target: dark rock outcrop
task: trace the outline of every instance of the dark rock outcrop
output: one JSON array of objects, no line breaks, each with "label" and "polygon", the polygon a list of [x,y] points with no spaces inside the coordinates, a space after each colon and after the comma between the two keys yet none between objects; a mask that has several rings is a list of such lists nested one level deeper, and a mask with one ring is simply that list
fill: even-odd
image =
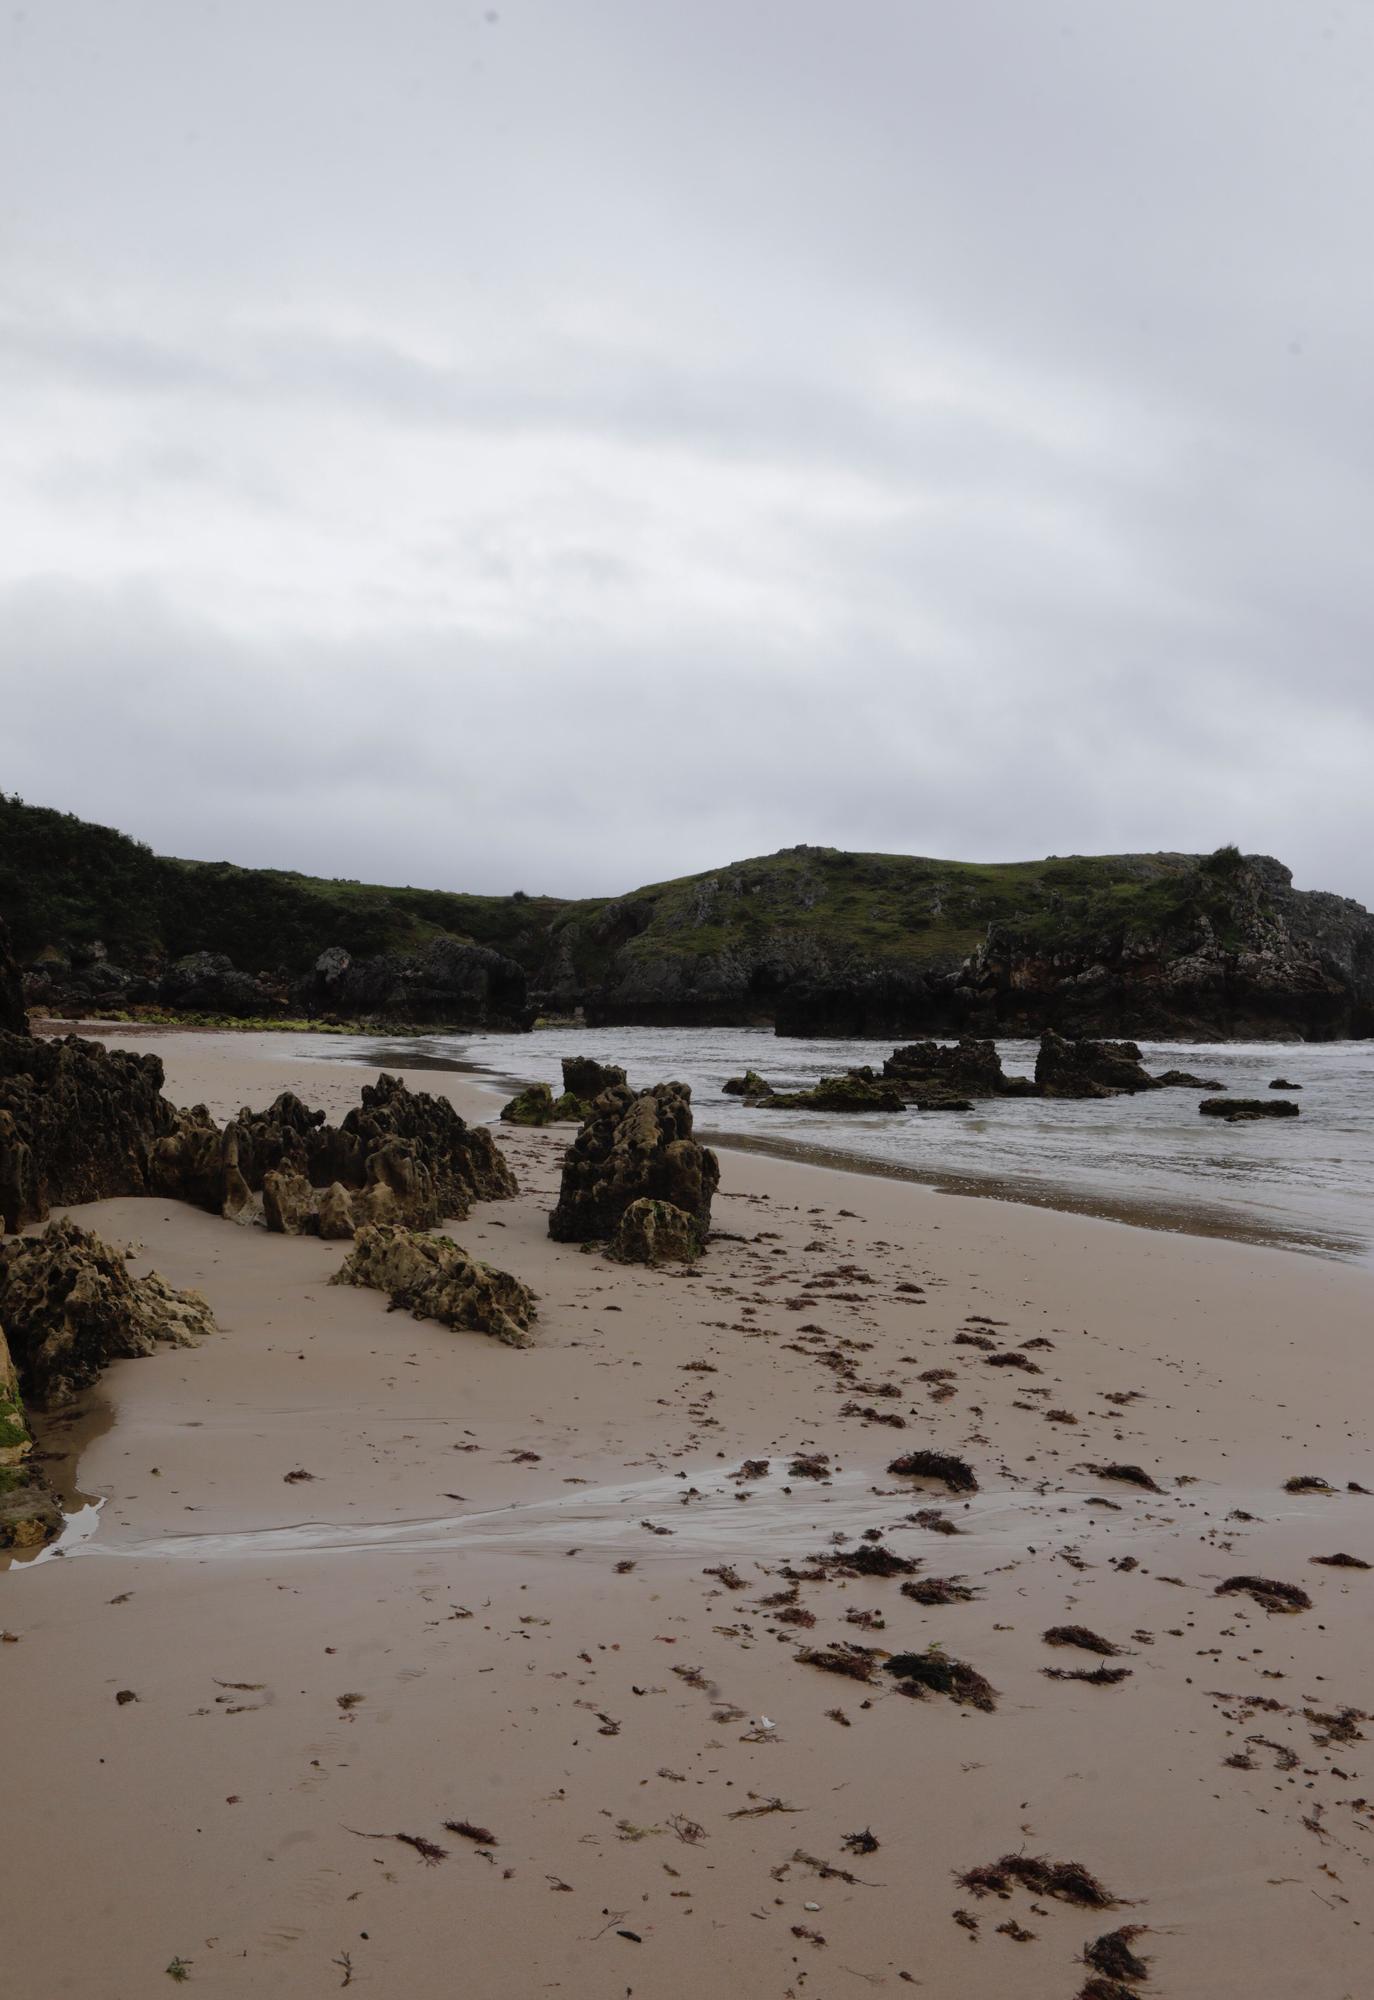
[{"label": "dark rock outcrop", "polygon": [[689,1086],[669,1081],[638,1093],[621,1084],[600,1093],[565,1158],[559,1200],[550,1218],[549,1233],[557,1241],[590,1241],[614,1237],[627,1208],[643,1198],[667,1203],[689,1215],[704,1235],[709,1228],[712,1198],[720,1177],[716,1156],[694,1140]]},{"label": "dark rock outcrop", "polygon": [[367,958],[353,956],[338,946],[320,954],[311,971],[291,988],[293,1004],[307,1013],[404,1022],[412,1025],[524,1027],[530,1020],[526,974],[519,964],[495,949],[449,935],[436,937],[422,952],[383,952]]},{"label": "dark rock outcrop", "polygon": [[0,1218],[7,1230],[17,1230],[46,1217],[50,1206],[154,1191],[151,1170],[156,1141],[174,1129],[179,1114],[161,1095],[163,1068],[155,1056],[105,1050],[101,1045],[72,1036],[60,1040],[0,1034]]},{"label": "dark rock outcrop", "polygon": [[1299,1091],[1304,1086],[1289,1081],[1281,1077],[1270,1081],[1268,1088],[1272,1090]]},{"label": "dark rock outcrop", "polygon": [[1152,1077],[1152,1085],[1157,1088],[1183,1088],[1207,1091],[1220,1091],[1226,1088],[1225,1084],[1217,1080],[1201,1079],[1191,1072],[1175,1069],[1171,1069]]},{"label": "dark rock outcrop", "polygon": [[1230,1122],[1246,1122],[1264,1119],[1297,1117],[1301,1108],[1289,1100],[1275,1099],[1208,1098],[1200,1101],[1198,1107],[1200,1114]]},{"label": "dark rock outcrop", "polygon": [[594,1058],[576,1056],[563,1058],[561,1064],[564,1092],[588,1105],[606,1089],[627,1085],[626,1072],[622,1067],[603,1063]]},{"label": "dark rock outcrop", "polygon": [[165,971],[157,984],[157,999],[161,1005],[187,1013],[225,1015],[240,1018],[256,1018],[282,1012],[282,997],[268,983],[237,969],[230,958],[222,953],[203,951],[181,958]]},{"label": "dark rock outcrop", "polygon": [[836,1076],[823,1077],[811,1088],[795,1093],[773,1092],[758,1101],[769,1109],[809,1109],[842,1113],[887,1113],[900,1112],[908,1108],[901,1092],[892,1084],[877,1077],[869,1066]]},{"label": "dark rock outcrop", "polygon": [[771,1097],[774,1093],[774,1087],[756,1071],[748,1068],[743,1076],[728,1078],[722,1087],[723,1094],[742,1097],[746,1102]]},{"label": "dark rock outcrop", "polygon": [[65,1218],[50,1222],[41,1234],[16,1238],[0,1247],[0,1323],[4,1324],[22,1395],[32,1407],[60,1408],[93,1383],[111,1360],[151,1354],[159,1343],[186,1346],[215,1329],[208,1303],[196,1292],[173,1290],[156,1272],[141,1279],[130,1278],[124,1253]]},{"label": "dark rock outcrop", "polygon": [[59,1507],[43,1485],[40,1470],[32,1460],[32,1436],[19,1391],[18,1381],[3,1329],[0,1324],[0,1550],[18,1548],[22,1550],[40,1547],[60,1532],[62,1517]]},{"label": "dark rock outcrop", "polygon": [[0,1032],[16,1035],[27,1035],[28,1025],[22,976],[11,949],[9,933],[4,921],[0,918]]},{"label": "dark rock outcrop", "polygon": [[980,1099],[1002,1096],[1036,1095],[1036,1086],[1027,1078],[1006,1075],[994,1040],[965,1036],[952,1046],[926,1040],[895,1049],[884,1064],[883,1074],[923,1108],[937,1108],[950,1097]]},{"label": "dark rock outcrop", "polygon": [[451,1327],[485,1332],[506,1344],[522,1348],[531,1344],[530,1330],[537,1309],[534,1295],[515,1277],[472,1257],[448,1237],[419,1235],[404,1227],[364,1226],[358,1232],[353,1249],[330,1283],[379,1289],[387,1293],[393,1305],[409,1310],[415,1318],[428,1318]]},{"label": "dark rock outcrop", "polygon": [[[472,1201],[505,1198],[517,1192],[514,1177],[488,1129],[468,1126],[445,1099],[410,1090],[389,1074],[361,1090],[361,1103],[336,1128],[286,1091],[264,1112],[243,1110],[221,1127],[203,1105],[183,1112],[162,1097],[163,1067],[154,1055],[138,1056],[71,1036],[60,1041],[0,1034],[0,1218],[11,1231],[43,1219],[51,1207],[123,1195],[164,1194],[231,1217],[246,1211],[269,1173],[294,1176],[315,1191],[339,1186],[350,1202],[330,1204],[334,1224],[350,1209],[360,1219],[425,1225],[468,1214]],[[281,1219],[301,1213],[288,1181],[279,1184],[273,1212]]]},{"label": "dark rock outcrop", "polygon": [[1069,1039],[1049,1030],[1042,1037],[1036,1063],[1035,1080],[1044,1096],[1056,1098],[1091,1098],[1126,1092],[1136,1092],[1153,1087],[1152,1080],[1143,1068],[1139,1049],[1135,1043]]}]

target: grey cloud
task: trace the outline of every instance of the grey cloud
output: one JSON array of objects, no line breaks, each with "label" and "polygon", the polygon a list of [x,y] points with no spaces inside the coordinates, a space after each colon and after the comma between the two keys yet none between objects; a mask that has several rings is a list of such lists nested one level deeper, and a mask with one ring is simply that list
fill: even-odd
[{"label": "grey cloud", "polygon": [[0,781],[184,852],[455,886],[608,891],[798,840],[999,858],[1047,851],[1242,844],[1282,853],[1304,882],[1373,898],[1369,558],[1374,291],[1366,191],[1374,182],[1374,20],[1307,0],[940,5],[504,0],[495,13],[431,0],[69,4],[0,27],[0,183],[7,189],[0,356],[11,404],[0,484],[0,679],[9,700]]}]

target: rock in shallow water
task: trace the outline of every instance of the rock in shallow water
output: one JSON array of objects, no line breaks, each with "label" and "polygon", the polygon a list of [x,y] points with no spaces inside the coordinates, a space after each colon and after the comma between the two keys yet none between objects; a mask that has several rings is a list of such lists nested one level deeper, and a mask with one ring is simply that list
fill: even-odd
[{"label": "rock in shallow water", "polygon": [[1281,1099],[1267,1100],[1219,1098],[1209,1098],[1201,1101],[1198,1107],[1200,1114],[1233,1122],[1245,1122],[1269,1118],[1297,1117],[1301,1108],[1290,1101]]}]

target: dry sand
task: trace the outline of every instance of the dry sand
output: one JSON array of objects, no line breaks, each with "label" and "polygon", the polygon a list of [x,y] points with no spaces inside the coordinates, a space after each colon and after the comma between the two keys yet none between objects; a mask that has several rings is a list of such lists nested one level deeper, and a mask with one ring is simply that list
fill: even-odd
[{"label": "dry sand", "polygon": [[[915,1988],[943,2000],[1075,2000],[1085,1942],[1123,1923],[1144,1925],[1145,1995],[1334,1999],[1371,1993],[1374,1766],[1366,1731],[1374,1573],[1312,1564],[1336,1550],[1374,1561],[1374,1471],[1366,1417],[1371,1276],[1307,1256],[1131,1229],[742,1154],[725,1154],[713,1245],[694,1274],[623,1269],[544,1234],[566,1131],[501,1133],[525,1192],[477,1209],[459,1238],[538,1290],[537,1344],[525,1353],[389,1312],[378,1294],[325,1287],[346,1246],[266,1236],[162,1200],[101,1202],[73,1213],[211,1299],[222,1331],[199,1348],[116,1366],[76,1423],[51,1433],[83,1492],[108,1496],[94,1536],[71,1552],[0,1574],[0,1700],[7,1821],[0,1991],[16,2000],[147,2000],[181,1960],[192,1991],[226,1995],[682,2000],[716,1994],[823,2000]],[[337,1115],[367,1074],[339,1063],[271,1062],[269,1038],[176,1035],[158,1041],[173,1098],[227,1111],[290,1086]],[[798,1648],[843,1642],[968,1660],[998,1691],[994,1711],[902,1695],[879,1658],[871,1685],[797,1662]],[[892,1577],[800,1581],[801,1625],[760,1602],[872,1527],[925,1578],[962,1576],[974,1599],[923,1608]],[[979,1898],[955,1875],[1011,1851],[1084,1863],[1123,1903],[1086,1910],[1028,1890]],[[925,1447],[961,1454],[980,1480],[972,1497],[888,1475],[895,1453]],[[1070,1622],[1124,1647],[1113,1686],[1045,1677],[1099,1662],[1040,1636]],[[1215,1586],[1239,1572],[1299,1583],[1313,1608],[1281,1616]],[[471,1079],[426,1070],[410,1080],[485,1118],[496,1101]],[[1140,1464],[1164,1491],[1150,1494],[1084,1470],[1110,1460]],[[798,1452],[830,1454],[830,1482],[790,1474]],[[1284,1494],[1296,1474],[1330,1479],[1333,1496]],[[1036,1363],[997,1367],[964,1331]],[[903,1418],[903,1429],[842,1412],[845,1403]],[[449,1819],[491,1831],[491,1845],[444,1830]],[[767,1477],[733,1481],[744,1458],[769,1460]],[[958,1535],[910,1519],[934,1506]],[[429,1861],[397,1833],[447,1849]]]}]

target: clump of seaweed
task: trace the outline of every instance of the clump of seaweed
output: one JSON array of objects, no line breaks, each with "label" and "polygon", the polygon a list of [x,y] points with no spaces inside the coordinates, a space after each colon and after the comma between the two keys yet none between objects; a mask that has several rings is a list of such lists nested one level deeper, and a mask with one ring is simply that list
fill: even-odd
[{"label": "clump of seaweed", "polygon": [[926,1508],[917,1511],[908,1517],[915,1524],[945,1535],[956,1535],[965,1532],[938,1509],[934,1508]]},{"label": "clump of seaweed", "polygon": [[1126,1650],[1082,1625],[1058,1625],[1047,1629],[1042,1635],[1045,1643],[1056,1647],[1075,1647],[1107,1657],[1117,1656]]},{"label": "clump of seaweed", "polygon": [[1038,1374],[1042,1372],[1041,1367],[1020,1350],[1006,1350],[985,1355],[985,1365],[1003,1368],[1015,1368],[1025,1372]]},{"label": "clump of seaweed", "polygon": [[1158,1493],[1162,1491],[1151,1475],[1138,1465],[1121,1463],[1089,1464],[1086,1469],[1096,1477],[1131,1484],[1145,1490]]},{"label": "clump of seaweed", "polygon": [[1138,2000],[1132,1989],[1117,1980],[1095,1973],[1084,1983],[1075,2000]]},{"label": "clump of seaweed", "polygon": [[976,1492],[979,1488],[977,1478],[970,1466],[958,1456],[928,1450],[919,1450],[903,1454],[889,1463],[888,1472],[893,1475],[942,1481],[950,1492]]},{"label": "clump of seaweed", "polygon": [[1079,1669],[1045,1668],[1040,1671],[1047,1677],[1063,1681],[1078,1681],[1096,1685],[1115,1685],[1132,1675],[1130,1668],[1100,1666],[1094,1670]]},{"label": "clump of seaweed", "polygon": [[927,1692],[943,1694],[959,1704],[990,1712],[996,1707],[996,1691],[983,1675],[966,1662],[948,1656],[936,1647],[925,1652],[897,1654],[887,1661],[885,1669],[902,1683],[902,1691],[922,1699]]},{"label": "clump of seaweed", "polygon": [[1327,1556],[1318,1556],[1308,1559],[1313,1563],[1319,1565],[1368,1571],[1372,1566],[1369,1562],[1344,1552],[1337,1552]]},{"label": "clump of seaweed", "polygon": [[1214,1594],[1247,1594],[1267,1612],[1293,1613],[1311,1608],[1312,1601],[1309,1595],[1298,1586],[1277,1580],[1251,1575],[1242,1575],[1229,1578],[1217,1586]]},{"label": "clump of seaweed", "polygon": [[444,1824],[445,1830],[484,1846],[493,1846],[499,1844],[497,1836],[491,1830],[467,1820],[446,1820]]},{"label": "clump of seaweed", "polygon": [[796,1478],[806,1478],[816,1480],[828,1480],[831,1476],[830,1455],[822,1453],[800,1453],[791,1460],[788,1468],[789,1476]]},{"label": "clump of seaweed", "polygon": [[867,1827],[860,1831],[842,1836],[842,1844],[845,1849],[856,1854],[868,1854],[877,1850],[880,1845],[878,1838]]},{"label": "clump of seaweed", "polygon": [[858,1577],[887,1578],[896,1575],[910,1575],[920,1567],[919,1559],[902,1556],[881,1545],[867,1543],[851,1549],[818,1554],[809,1559],[811,1563],[820,1567],[828,1574]]},{"label": "clump of seaweed", "polygon": [[1036,1895],[1052,1897],[1081,1907],[1110,1908],[1119,1906],[1122,1899],[1113,1894],[1082,1864],[1076,1861],[1050,1862],[1048,1858],[1008,1853],[994,1862],[976,1867],[955,1877],[958,1885],[978,1897],[994,1894],[1006,1897],[1018,1886]]},{"label": "clump of seaweed", "polygon": [[1284,1491],[1291,1494],[1319,1493],[1328,1494],[1335,1491],[1330,1482],[1323,1477],[1312,1475],[1301,1475],[1290,1478],[1284,1482]]},{"label": "clump of seaweed", "polygon": [[793,1656],[798,1663],[809,1665],[863,1682],[873,1682],[879,1661],[879,1655],[876,1649],[845,1642],[840,1642],[826,1647],[803,1647]]},{"label": "clump of seaweed", "polygon": [[906,1428],[906,1418],[899,1413],[880,1411],[871,1406],[865,1406],[851,1399],[841,1406],[839,1414],[845,1417],[858,1417],[868,1424],[879,1424],[894,1428]]},{"label": "clump of seaweed", "polygon": [[901,1594],[924,1606],[941,1606],[959,1602],[971,1602],[982,1592],[964,1583],[960,1577],[930,1577],[906,1582],[901,1587]]}]

